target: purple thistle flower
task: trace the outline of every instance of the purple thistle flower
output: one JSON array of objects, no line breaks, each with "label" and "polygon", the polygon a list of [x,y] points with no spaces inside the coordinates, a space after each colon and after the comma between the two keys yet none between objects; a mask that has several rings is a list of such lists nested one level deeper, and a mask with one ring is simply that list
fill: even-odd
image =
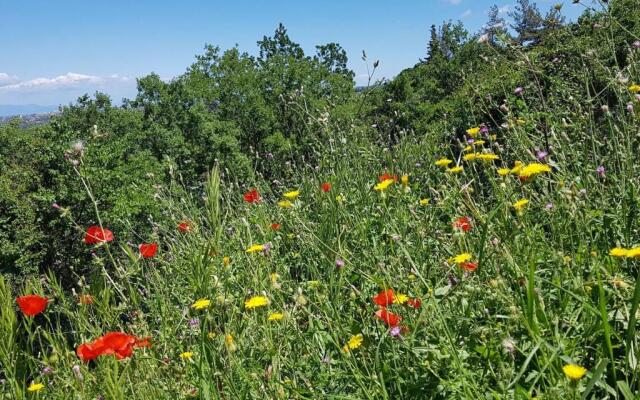
[{"label": "purple thistle flower", "polygon": [[605,167],[601,165],[596,168],[597,175],[598,174],[601,178],[605,177]]},{"label": "purple thistle flower", "polygon": [[400,337],[401,333],[401,329],[399,326],[395,326],[391,328],[389,332],[391,336],[396,337]]},{"label": "purple thistle flower", "polygon": [[482,125],[480,131],[480,133],[485,134],[489,133],[489,129],[486,125]]},{"label": "purple thistle flower", "polygon": [[549,153],[547,151],[541,150],[539,151],[537,151],[536,156],[538,160],[542,161],[547,157]]},{"label": "purple thistle flower", "polygon": [[633,113],[634,112],[634,108],[633,103],[629,102],[628,104],[627,102],[626,108],[629,113]]},{"label": "purple thistle flower", "polygon": [[640,49],[640,40],[637,40],[632,43],[634,44],[632,44],[635,49]]},{"label": "purple thistle flower", "polygon": [[199,319],[194,317],[195,318],[191,318],[188,322],[189,327],[194,330],[199,328],[200,324],[200,323]]},{"label": "purple thistle flower", "polygon": [[345,261],[341,259],[336,259],[335,263],[337,268],[342,269],[345,265]]},{"label": "purple thistle flower", "polygon": [[265,256],[269,255],[270,250],[272,245],[271,246],[271,242],[264,243],[262,252]]}]

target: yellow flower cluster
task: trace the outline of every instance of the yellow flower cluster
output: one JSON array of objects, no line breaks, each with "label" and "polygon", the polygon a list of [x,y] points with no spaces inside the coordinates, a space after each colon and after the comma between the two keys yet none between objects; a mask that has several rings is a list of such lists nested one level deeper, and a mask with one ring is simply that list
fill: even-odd
[{"label": "yellow flower cluster", "polygon": [[245,309],[252,309],[265,306],[269,304],[269,301],[267,297],[263,296],[254,296],[249,299],[245,301],[244,305]]},{"label": "yellow flower cluster", "polygon": [[362,346],[363,340],[363,336],[362,334],[352,335],[348,342],[344,345],[343,350],[345,352],[350,352],[350,351],[358,348]]},{"label": "yellow flower cluster", "polygon": [[388,187],[394,183],[394,180],[392,179],[387,179],[383,181],[374,186],[374,190],[382,192],[389,188]]},{"label": "yellow flower cluster", "polygon": [[616,248],[611,249],[609,255],[614,256],[612,257],[629,258],[639,258],[640,256],[640,246],[636,247],[634,247],[629,249],[625,248],[616,247]]}]

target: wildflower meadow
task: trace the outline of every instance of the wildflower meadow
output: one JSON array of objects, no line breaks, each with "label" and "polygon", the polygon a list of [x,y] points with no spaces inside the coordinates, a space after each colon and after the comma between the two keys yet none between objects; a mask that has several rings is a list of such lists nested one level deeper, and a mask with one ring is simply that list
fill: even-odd
[{"label": "wildflower meadow", "polygon": [[640,395],[639,338],[640,294],[640,9],[635,1],[612,0],[586,9],[579,21],[554,25],[530,43],[507,31],[489,30],[472,35],[450,25],[433,35],[428,58],[390,81],[375,82],[376,61],[371,62],[371,85],[359,91],[351,88],[352,75],[312,57],[299,57],[283,27],[262,42],[264,52],[279,43],[282,48],[263,59],[210,47],[184,75],[166,84],[151,76],[139,79],[139,95],[123,107],[111,106],[104,97],[79,99],[46,126],[26,129],[13,124],[0,127],[4,166],[0,218],[0,399],[636,399]]}]

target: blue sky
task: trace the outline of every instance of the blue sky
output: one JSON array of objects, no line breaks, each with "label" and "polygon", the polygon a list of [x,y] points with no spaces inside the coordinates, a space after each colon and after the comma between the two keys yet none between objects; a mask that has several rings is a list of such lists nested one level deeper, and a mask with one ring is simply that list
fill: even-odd
[{"label": "blue sky", "polygon": [[[347,51],[359,85],[366,81],[366,67],[359,57],[364,49],[371,60],[380,59],[379,77],[391,78],[403,69],[414,65],[425,53],[429,26],[447,20],[461,20],[471,32],[477,32],[486,21],[488,8],[495,2],[505,13],[513,9],[514,0],[321,0],[222,1],[210,0],[122,0],[100,1],[76,0],[0,0],[0,104],[30,104],[49,105],[66,104],[86,92],[103,91],[110,94],[116,102],[135,95],[135,78],[154,72],[166,80],[183,73],[206,43],[216,44],[224,49],[238,45],[241,50],[256,54],[256,42],[266,35],[271,35],[279,22],[284,23],[293,40],[301,44],[307,53],[312,53],[316,44],[338,41]],[[573,20],[584,7],[571,4],[570,0],[536,0],[543,11],[557,3],[564,3],[563,13]]]}]

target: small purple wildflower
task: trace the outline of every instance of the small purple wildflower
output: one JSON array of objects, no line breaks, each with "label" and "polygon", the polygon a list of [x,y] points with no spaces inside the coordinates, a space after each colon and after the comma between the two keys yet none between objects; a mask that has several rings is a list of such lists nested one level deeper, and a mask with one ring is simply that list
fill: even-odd
[{"label": "small purple wildflower", "polygon": [[489,133],[489,129],[486,125],[482,125],[480,131],[480,133],[484,134],[488,134]]},{"label": "small purple wildflower", "polygon": [[271,242],[264,243],[262,252],[265,256],[269,255],[270,250],[272,245],[271,246]]},{"label": "small purple wildflower", "polygon": [[469,144],[473,144],[475,141],[475,140],[471,138],[467,140],[468,145]]},{"label": "small purple wildflower", "polygon": [[636,49],[640,49],[640,40],[637,40],[633,42],[632,46]]},{"label": "small purple wildflower", "polygon": [[524,91],[525,90],[521,87],[516,87],[514,91],[514,94],[519,95],[521,95]]},{"label": "small purple wildflower", "polygon": [[543,161],[547,157],[549,153],[547,151],[541,150],[539,151],[537,151],[536,156],[538,160]]},{"label": "small purple wildflower", "polygon": [[626,109],[629,113],[633,113],[634,112],[634,108],[633,103],[629,102],[628,104],[627,102]]},{"label": "small purple wildflower", "polygon": [[389,332],[391,336],[396,337],[400,337],[401,333],[401,329],[399,326],[395,326],[391,328]]},{"label": "small purple wildflower", "polygon": [[340,269],[342,269],[345,265],[345,261],[342,259],[336,259],[335,263],[337,268]]},{"label": "small purple wildflower", "polygon": [[554,207],[553,203],[550,202],[545,205],[545,209],[550,210],[554,208]]},{"label": "small purple wildflower", "polygon": [[48,366],[42,369],[42,375],[47,376],[53,374],[53,368],[52,368]]},{"label": "small purple wildflower", "polygon": [[200,324],[200,323],[199,319],[194,317],[195,318],[191,318],[188,322],[189,327],[194,330],[199,328]]},{"label": "small purple wildflower", "polygon": [[601,178],[605,177],[605,167],[601,165],[596,168],[596,172]]}]

